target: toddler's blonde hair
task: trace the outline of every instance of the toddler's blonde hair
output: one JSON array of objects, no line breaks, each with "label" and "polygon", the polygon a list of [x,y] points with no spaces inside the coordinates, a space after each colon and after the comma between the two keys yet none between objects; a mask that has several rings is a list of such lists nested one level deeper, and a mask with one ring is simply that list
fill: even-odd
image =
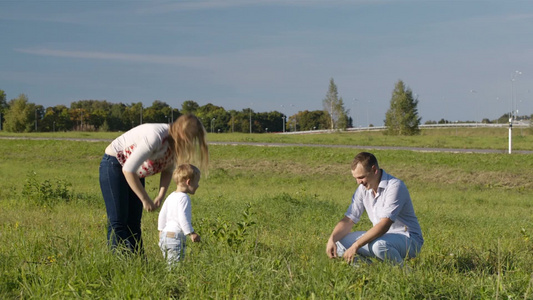
[{"label": "toddler's blonde hair", "polygon": [[200,171],[197,167],[191,164],[181,164],[174,170],[173,175],[173,179],[176,184],[182,184],[186,183],[187,180],[194,180],[200,177],[201,172]]}]

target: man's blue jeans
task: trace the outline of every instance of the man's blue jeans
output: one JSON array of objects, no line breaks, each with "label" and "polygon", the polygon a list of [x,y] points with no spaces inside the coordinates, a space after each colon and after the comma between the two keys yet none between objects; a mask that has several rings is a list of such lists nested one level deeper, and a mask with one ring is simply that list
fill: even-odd
[{"label": "man's blue jeans", "polygon": [[[100,181],[100,185],[106,207],[108,222],[108,228],[107,237],[109,246],[114,250],[123,248],[134,253],[142,254],[143,250],[141,235],[141,222],[143,207],[142,203],[135,193],[132,191],[123,174],[121,165],[115,157],[105,154],[102,159],[99,170]],[[140,179],[144,187],[145,184],[144,178]]]},{"label": "man's blue jeans", "polygon": [[[422,244],[414,238],[401,234],[387,233],[380,237],[360,248],[357,253],[365,257],[374,257],[397,264],[402,264],[404,259],[409,258],[413,258],[421,251]],[[348,248],[366,232],[363,231],[356,231],[347,235],[339,241],[346,249]]]}]

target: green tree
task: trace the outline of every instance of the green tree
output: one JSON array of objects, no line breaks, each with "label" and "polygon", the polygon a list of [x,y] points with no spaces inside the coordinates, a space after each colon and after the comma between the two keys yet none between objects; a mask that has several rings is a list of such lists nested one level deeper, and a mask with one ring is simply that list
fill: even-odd
[{"label": "green tree", "polygon": [[69,110],[66,106],[62,105],[57,105],[54,107],[50,107],[46,108],[43,118],[41,122],[41,131],[63,131],[72,130],[74,124],[71,119],[69,112]]},{"label": "green tree", "polygon": [[200,106],[199,105],[199,104],[194,101],[190,100],[187,100],[182,103],[181,113],[184,114],[196,114],[196,112]]},{"label": "green tree", "polygon": [[[106,130],[111,131],[125,131],[129,128],[127,120],[124,119],[125,117],[127,106],[121,102],[117,104],[113,104],[109,113],[108,117],[102,126],[106,125]],[[137,119],[138,119],[140,123],[140,114]]]},{"label": "green tree", "polygon": [[112,104],[104,100],[82,100],[71,103],[71,111],[72,120],[75,121],[76,127],[78,130],[89,131],[99,130],[99,129],[107,119],[111,110]]},{"label": "green tree", "polygon": [[294,115],[289,118],[292,122],[293,118],[298,124],[299,129],[303,131],[323,129],[327,129],[329,127],[330,121],[329,122],[330,116],[326,112],[322,110],[318,110],[312,111],[304,110],[306,111],[301,111]]},{"label": "green tree", "polygon": [[8,106],[6,99],[6,95],[4,91],[2,90],[0,90],[0,112],[4,113],[7,110]]},{"label": "green tree", "polygon": [[510,113],[506,113],[504,114],[498,118],[496,122],[499,123],[500,123],[504,124],[509,123],[509,119],[511,114]]},{"label": "green tree", "polygon": [[330,116],[329,125],[330,129],[345,129],[348,123],[347,111],[344,107],[343,99],[338,97],[338,90],[333,78],[331,78],[326,98],[323,99],[323,103],[324,111]]},{"label": "green tree", "polygon": [[[277,111],[273,111],[269,112],[257,113],[252,113],[253,132],[256,133],[277,132],[281,132],[283,129],[283,120],[282,118],[283,114]],[[248,130],[249,132],[249,127]]]},{"label": "green tree", "polygon": [[272,112],[264,113],[264,117],[262,117],[263,126],[265,130],[265,132],[282,132],[283,128],[284,116],[281,112],[275,111],[270,111]]},{"label": "green tree", "polygon": [[209,103],[205,105],[200,107],[195,110],[195,114],[202,122],[208,133],[209,132],[227,132],[232,129],[227,125],[231,120],[231,114],[222,107],[218,106]]},{"label": "green tree", "polygon": [[4,91],[2,90],[0,90],[0,130],[4,129],[3,128],[3,120],[5,116],[5,114],[8,108],[8,104],[6,100],[6,95]]},{"label": "green tree", "polygon": [[229,121],[227,123],[228,132],[240,132],[239,125],[240,124],[238,121],[237,116],[241,113],[235,110],[231,110],[227,113],[230,115]]},{"label": "green tree", "polygon": [[86,127],[88,114],[85,108],[81,108],[81,107],[76,108],[72,107],[72,103],[70,108],[69,111],[70,119],[73,125],[73,126],[72,130],[81,131]]},{"label": "green tree", "polygon": [[419,126],[421,119],[418,115],[417,104],[418,106],[418,99],[414,99],[411,89],[407,87],[401,79],[396,84],[395,89],[393,90],[389,109],[386,114],[385,124],[386,128],[385,134],[394,135],[415,135],[420,133]]},{"label": "green tree", "polygon": [[250,118],[252,126],[252,132],[256,133],[259,132],[259,127],[260,125],[257,119],[254,111],[250,108],[246,108],[241,111],[230,111],[230,115],[232,116],[228,123],[231,127],[230,132],[235,132],[250,133]]},{"label": "green tree", "polygon": [[42,121],[41,122],[41,131],[46,132],[48,132],[55,131],[55,127],[57,118],[56,110],[55,112],[54,107],[49,107],[45,109]]},{"label": "green tree", "polygon": [[143,110],[143,123],[171,123],[172,114],[172,110],[168,104],[159,100],[155,100],[150,107]]},{"label": "green tree", "polygon": [[5,130],[11,132],[31,132],[35,130],[35,124],[37,112],[36,111],[36,105],[33,103],[29,103],[26,94],[20,94],[18,98],[13,99],[9,101],[8,106],[9,108],[6,113],[5,118]]},{"label": "green tree", "polygon": [[531,132],[533,132],[533,114],[530,115],[530,120],[529,125],[530,123],[529,130]]},{"label": "green tree", "polygon": [[144,118],[144,110],[142,102],[137,102],[139,103],[133,103],[126,107],[123,114],[122,115],[122,121],[125,127],[127,127],[123,130],[127,130],[134,127],[147,122]]}]

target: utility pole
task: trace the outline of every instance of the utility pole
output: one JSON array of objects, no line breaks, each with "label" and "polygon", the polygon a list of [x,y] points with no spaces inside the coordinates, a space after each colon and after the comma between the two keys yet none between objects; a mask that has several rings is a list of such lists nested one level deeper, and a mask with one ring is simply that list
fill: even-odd
[{"label": "utility pole", "polygon": [[515,120],[515,114],[517,114],[517,112],[515,109],[515,99],[514,82],[516,78],[518,75],[522,75],[521,71],[516,70],[512,75],[511,82],[511,87],[512,91],[511,96],[511,110],[509,116],[509,146],[508,153],[511,154],[512,152],[512,124],[514,118]]}]

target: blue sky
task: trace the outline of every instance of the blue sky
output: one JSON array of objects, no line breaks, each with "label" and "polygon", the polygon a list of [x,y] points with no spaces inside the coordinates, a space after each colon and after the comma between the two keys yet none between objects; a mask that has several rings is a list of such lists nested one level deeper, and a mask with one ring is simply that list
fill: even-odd
[{"label": "blue sky", "polygon": [[[229,109],[241,110],[250,107],[256,112],[277,111],[290,115],[302,110],[320,110],[332,77],[356,125],[382,125],[395,83],[401,79],[418,97],[421,120],[468,120],[495,119],[514,107],[522,116],[533,112],[533,1],[440,1],[428,0],[422,1],[256,0],[138,1],[38,0],[0,0],[0,89],[5,91],[9,101],[24,92],[31,102],[47,107],[90,99],[129,103],[142,101],[147,107],[157,99],[179,108],[184,100],[193,100],[202,105],[210,103]],[[516,98],[514,106],[510,101],[514,94]]]}]

